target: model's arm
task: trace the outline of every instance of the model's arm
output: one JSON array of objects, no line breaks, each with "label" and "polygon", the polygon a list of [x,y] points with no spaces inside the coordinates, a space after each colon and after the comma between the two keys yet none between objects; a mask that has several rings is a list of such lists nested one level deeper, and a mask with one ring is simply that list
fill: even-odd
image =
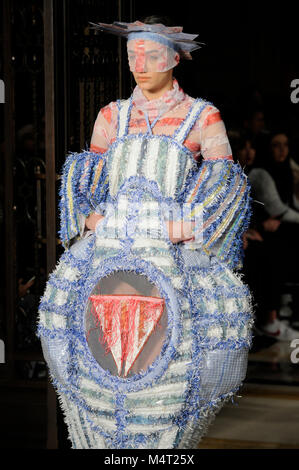
[{"label": "model's arm", "polygon": [[192,180],[185,196],[185,201],[191,205],[193,212],[199,216],[196,221],[195,234],[195,242],[199,243],[204,250],[225,261],[232,266],[240,266],[240,256],[242,252],[242,235],[248,225],[250,213],[250,205],[249,186],[247,182],[247,178],[239,164],[233,161],[230,143],[227,136],[226,129],[218,109],[213,106],[207,106],[188,137],[192,141],[196,140],[200,143],[202,159],[198,172]]},{"label": "model's arm", "polygon": [[[90,149],[79,153],[73,153],[67,156],[62,170],[60,192],[60,238],[64,246],[68,247],[72,239],[77,236],[82,236],[85,229],[95,228],[96,223],[102,218],[102,210],[100,204],[105,210],[104,206],[108,192],[108,177],[105,153],[109,145],[106,133],[109,128],[109,123],[105,117],[107,117],[107,112],[104,107],[99,113],[95,124]],[[96,210],[98,212],[97,216],[93,216]],[[84,223],[88,218],[87,225]]]},{"label": "model's arm", "polygon": [[[221,161],[223,160],[232,161],[232,154],[230,145],[227,137],[226,130],[219,111],[216,107],[208,105],[204,110],[186,139],[184,143],[189,149],[192,149],[194,158],[198,160],[199,152],[206,161]],[[175,243],[183,241],[188,243],[194,241],[194,231],[196,227],[195,221],[182,221],[166,222],[171,240]],[[200,152],[197,150],[200,148]]]},{"label": "model's arm", "polygon": [[[104,154],[108,149],[115,138],[116,133],[117,113],[117,107],[115,102],[113,102],[101,109],[95,122],[90,144],[90,151],[99,154]],[[104,217],[104,215],[97,212],[93,212],[86,218],[82,215],[80,218],[80,228],[81,234],[85,229],[95,231],[97,225]]]},{"label": "model's arm", "polygon": [[190,133],[188,139],[194,142],[198,142],[200,145],[200,152],[205,162],[220,161],[232,161],[232,151],[227,134],[225,125],[223,121],[219,109],[209,104],[203,111]]}]

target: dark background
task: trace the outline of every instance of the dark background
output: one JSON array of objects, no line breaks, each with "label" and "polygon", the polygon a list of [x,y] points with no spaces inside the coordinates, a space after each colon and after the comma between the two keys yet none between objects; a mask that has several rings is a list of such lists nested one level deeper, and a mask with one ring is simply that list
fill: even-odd
[{"label": "dark background", "polygon": [[228,127],[240,124],[248,106],[252,105],[257,92],[261,95],[261,106],[264,107],[268,126],[275,122],[285,122],[286,117],[292,131],[298,133],[298,106],[290,102],[290,82],[299,75],[297,18],[291,2],[269,2],[255,0],[238,2],[201,2],[185,1],[176,6],[170,1],[154,1],[149,3],[135,2],[135,17],[139,18],[156,13],[170,16],[176,24],[184,26],[184,31],[199,34],[197,40],[206,44],[200,50],[193,52],[193,62],[184,61],[175,73],[187,93],[195,97],[200,96],[212,101],[219,108]]},{"label": "dark background", "polygon": [[[190,95],[207,99],[218,107],[228,130],[241,127],[250,109],[263,109],[267,130],[282,124],[290,133],[292,154],[297,162],[299,154],[299,105],[291,102],[291,81],[299,77],[298,51],[299,47],[297,17],[294,11],[294,3],[285,1],[199,2],[187,0],[179,3],[167,0],[152,0],[147,2],[134,0],[53,0],[55,44],[55,165],[58,175],[68,151],[81,151],[83,146],[88,146],[95,117],[102,106],[118,98],[128,98],[134,86],[127,64],[125,40],[119,48],[119,40],[106,34],[91,38],[85,33],[89,21],[110,23],[116,20],[129,21],[140,20],[149,15],[168,16],[187,33],[198,33],[198,40],[206,45],[194,52],[192,61],[184,61],[175,69],[174,74],[184,91]],[[39,344],[34,335],[37,307],[47,276],[47,260],[46,247],[49,239],[58,236],[54,221],[49,234],[46,225],[46,196],[43,184],[46,172],[45,155],[45,87],[48,81],[44,74],[43,19],[43,0],[2,0],[1,9],[6,4],[11,7],[10,26],[10,43],[14,74],[11,83],[15,102],[13,108],[8,96],[6,104],[0,104],[0,186],[1,258],[0,339],[4,339],[7,349],[7,364],[0,364],[1,438],[0,447],[42,448],[46,446],[47,421],[48,417],[46,371]],[[0,19],[0,79],[3,78],[7,64],[5,36],[7,28]],[[37,280],[23,304],[18,293],[18,282],[21,276],[27,281],[34,274]],[[36,189],[38,180],[34,174],[38,165],[41,172],[41,233],[37,229]],[[28,124],[33,125],[31,149],[25,151],[17,137],[20,130]],[[105,62],[93,65],[89,62],[83,52],[85,47],[92,49],[99,46],[99,58],[105,56]],[[61,414],[57,414],[60,447],[68,447]],[[4,131],[4,112],[8,109],[14,135],[6,135]],[[80,112],[79,93],[81,84],[84,89],[83,116]],[[121,84],[117,76],[119,60],[121,64]],[[96,88],[93,96],[88,89],[91,83]],[[5,147],[9,138],[12,145],[9,151]],[[62,248],[57,244],[57,260]]]}]

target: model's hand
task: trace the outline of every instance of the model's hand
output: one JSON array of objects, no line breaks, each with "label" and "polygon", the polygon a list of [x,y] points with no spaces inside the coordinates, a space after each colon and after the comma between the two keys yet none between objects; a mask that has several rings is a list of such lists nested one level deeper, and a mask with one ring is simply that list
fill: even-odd
[{"label": "model's hand", "polygon": [[194,239],[194,234],[193,236],[192,230],[194,229],[195,223],[194,221],[186,222],[188,221],[166,221],[166,226],[168,230],[169,237],[173,244],[174,243],[178,243],[182,241],[185,241]]},{"label": "model's hand", "polygon": [[99,214],[95,213],[92,213],[86,218],[85,223],[86,227],[90,230],[95,231],[96,226],[99,221],[103,218],[104,218],[104,215]]}]

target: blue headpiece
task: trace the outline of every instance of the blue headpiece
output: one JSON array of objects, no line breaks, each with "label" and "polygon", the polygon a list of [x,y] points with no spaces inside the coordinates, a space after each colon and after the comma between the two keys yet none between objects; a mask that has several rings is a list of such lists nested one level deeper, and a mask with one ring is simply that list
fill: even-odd
[{"label": "blue headpiece", "polygon": [[199,35],[197,34],[193,34],[183,33],[183,28],[180,26],[169,27],[162,24],[146,24],[136,20],[134,23],[116,22],[112,24],[98,23],[90,23],[93,27],[95,29],[122,37],[126,38],[129,40],[139,38],[152,40],[168,46],[177,51],[182,59],[192,59],[191,52],[200,48],[203,43],[200,43],[193,40]]}]

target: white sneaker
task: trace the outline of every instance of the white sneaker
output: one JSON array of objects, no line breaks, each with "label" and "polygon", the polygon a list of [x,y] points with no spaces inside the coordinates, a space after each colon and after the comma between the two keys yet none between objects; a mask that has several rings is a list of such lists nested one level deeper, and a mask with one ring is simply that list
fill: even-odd
[{"label": "white sneaker", "polygon": [[260,328],[264,335],[274,338],[280,341],[291,341],[294,339],[299,339],[299,331],[293,329],[285,322],[277,319],[270,323],[269,323],[261,327]]}]

